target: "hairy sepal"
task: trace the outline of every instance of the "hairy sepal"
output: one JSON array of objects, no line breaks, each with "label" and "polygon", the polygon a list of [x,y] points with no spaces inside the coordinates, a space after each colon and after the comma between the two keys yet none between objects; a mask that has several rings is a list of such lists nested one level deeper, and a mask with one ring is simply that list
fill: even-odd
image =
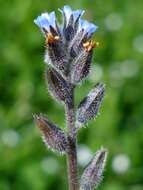
[{"label": "hairy sepal", "polygon": [[88,166],[86,168],[84,171],[82,177],[81,175],[80,186],[80,190],[91,190],[98,187],[98,186],[102,180],[103,176],[103,173],[105,166],[107,158],[108,152],[107,150],[102,148],[103,149],[98,150]]},{"label": "hairy sepal", "polygon": [[67,139],[65,135],[64,131],[51,122],[44,116],[42,114],[38,115],[35,114],[33,117],[34,117],[35,122],[39,128],[42,135],[43,142],[44,142],[47,147],[53,151],[59,152],[61,154],[65,153],[67,150]]},{"label": "hairy sepal", "polygon": [[79,125],[80,127],[84,124],[85,124],[90,120],[96,117],[98,113],[100,106],[104,96],[105,89],[104,85],[99,83],[99,84],[96,85],[95,88],[92,89],[88,94],[81,102],[78,107],[77,113],[76,116],[76,121]]},{"label": "hairy sepal", "polygon": [[66,75],[68,64],[68,60],[66,55],[65,48],[63,43],[60,38],[60,40],[58,41],[50,44],[46,44],[45,61],[48,65],[50,65],[56,69],[57,71],[61,72],[65,75]]},{"label": "hairy sepal", "polygon": [[83,28],[80,32],[76,33],[76,34],[72,40],[71,41],[69,47],[69,51],[72,58],[74,58],[79,55],[82,50],[83,52],[84,46],[83,48],[83,44],[89,40],[88,36],[87,38],[87,32],[85,35]]},{"label": "hairy sepal", "polygon": [[71,66],[71,74],[70,72],[71,78],[71,83],[76,84],[80,83],[80,82],[88,76],[90,69],[91,64],[92,56],[93,51],[92,50],[90,51],[85,50],[87,49],[83,49],[83,52],[82,50],[78,57],[75,58],[72,65]]},{"label": "hairy sepal", "polygon": [[49,69],[46,73],[46,78],[48,82],[48,87],[49,91],[53,97],[54,97],[60,102],[62,102],[69,106],[72,104],[72,85],[62,77],[60,73],[59,73],[55,70],[51,68],[49,68]]}]

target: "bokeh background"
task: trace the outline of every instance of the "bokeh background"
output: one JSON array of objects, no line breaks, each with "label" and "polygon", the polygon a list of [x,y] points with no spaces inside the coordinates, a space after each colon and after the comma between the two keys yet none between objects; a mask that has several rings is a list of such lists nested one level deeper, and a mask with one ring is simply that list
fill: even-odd
[{"label": "bokeh background", "polygon": [[[65,157],[59,156],[46,149],[40,138],[40,134],[33,122],[32,113],[43,113],[48,115],[50,119],[63,128],[65,122],[63,106],[56,103],[49,95],[46,88],[44,77],[45,64],[43,63],[44,51],[44,39],[38,28],[33,24],[33,19],[42,12],[56,10],[66,4],[70,5],[75,9],[86,9],[85,18],[97,24],[100,28],[93,38],[101,44],[95,51],[92,68],[89,79],[84,82],[76,91],[76,105],[96,83],[100,81],[106,84],[106,94],[99,115],[96,120],[90,122],[87,128],[81,131],[78,138],[79,145],[78,150],[80,174],[87,163],[96,150],[103,146],[109,149],[109,156],[103,182],[99,188],[101,190],[143,190],[143,70],[143,10],[143,0],[138,0],[134,1],[128,0],[122,0],[118,1],[110,0],[32,0],[0,0],[0,9],[0,190],[62,190],[67,189],[66,164]],[[61,20],[60,14],[57,12],[59,20]]]}]

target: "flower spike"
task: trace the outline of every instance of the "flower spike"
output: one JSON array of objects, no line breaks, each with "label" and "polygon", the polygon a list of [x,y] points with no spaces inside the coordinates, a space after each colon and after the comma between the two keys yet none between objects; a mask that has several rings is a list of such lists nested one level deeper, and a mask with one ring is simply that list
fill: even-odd
[{"label": "flower spike", "polygon": [[77,134],[80,128],[90,120],[96,117],[98,113],[104,95],[105,87],[101,84],[97,84],[80,103],[76,112],[75,107],[75,87],[83,81],[88,75],[90,71],[93,53],[93,49],[97,47],[100,44],[91,40],[92,35],[95,33],[98,27],[94,24],[87,21],[81,18],[85,11],[83,10],[74,10],[69,6],[65,5],[64,7],[58,10],[62,13],[63,21],[63,25],[58,24],[55,12],[48,13],[48,12],[43,13],[34,20],[34,22],[40,29],[44,35],[46,44],[45,59],[45,63],[49,66],[46,70],[46,80],[50,94],[59,102],[64,104],[65,108],[67,129],[66,133],[56,125],[43,115],[34,115],[34,119],[41,132],[44,143],[51,149],[57,152],[67,154],[68,177],[69,185],[69,189],[74,190],[91,190],[97,187],[100,181],[101,181],[107,155],[107,150],[103,149],[98,150],[90,163],[84,171],[79,184],[78,179],[77,156],[77,150],[76,146],[77,138]]}]

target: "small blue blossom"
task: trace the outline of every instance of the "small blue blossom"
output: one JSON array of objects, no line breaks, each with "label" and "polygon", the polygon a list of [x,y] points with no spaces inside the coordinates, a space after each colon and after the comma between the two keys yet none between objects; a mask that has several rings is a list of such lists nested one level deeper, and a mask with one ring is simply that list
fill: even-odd
[{"label": "small blue blossom", "polygon": [[80,17],[84,14],[85,11],[83,10],[77,10],[73,11],[70,6],[65,5],[67,6],[65,6],[61,9],[59,9],[60,13],[61,11],[64,16],[66,21],[66,24],[68,24],[70,19],[71,15],[73,15],[74,21],[74,22]]},{"label": "small blue blossom", "polygon": [[48,32],[50,32],[50,26],[52,26],[55,30],[56,28],[56,19],[55,12],[50,12],[52,13],[43,13],[34,20],[34,23],[39,26],[42,31],[44,29]]},{"label": "small blue blossom", "polygon": [[78,31],[84,30],[84,33],[87,33],[88,35],[89,36],[95,32],[97,30],[98,26],[94,25],[94,24],[89,22],[85,20],[80,19],[79,22],[79,26]]},{"label": "small blue blossom", "polygon": [[71,41],[75,35],[78,29],[79,20],[80,18],[84,13],[84,11],[82,10],[72,10],[71,7],[70,7],[66,5],[67,6],[65,6],[61,9],[59,9],[62,14],[63,14],[64,20],[64,25],[62,29],[63,33],[63,35],[66,41]]}]

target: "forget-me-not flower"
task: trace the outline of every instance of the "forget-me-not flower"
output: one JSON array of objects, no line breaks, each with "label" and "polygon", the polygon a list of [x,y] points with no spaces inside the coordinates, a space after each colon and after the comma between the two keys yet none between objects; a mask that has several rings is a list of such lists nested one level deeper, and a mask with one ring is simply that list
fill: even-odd
[{"label": "forget-me-not flower", "polygon": [[[63,16],[63,24],[59,25],[56,18],[55,12],[47,13],[48,12],[43,13],[34,20],[34,23],[39,26],[39,27],[44,34],[46,39],[46,47],[45,62],[56,69],[59,73],[60,72],[67,77],[68,77],[71,82],[75,81],[78,82],[80,81],[80,78],[85,78],[88,73],[92,56],[92,49],[98,44],[90,40],[91,37],[93,33],[97,30],[97,26],[81,18],[83,15],[85,11],[83,10],[72,10],[71,7],[66,5],[61,9],[59,9]],[[71,80],[73,79],[75,70],[77,74],[78,73],[78,80]],[[81,65],[80,66],[76,64],[75,69],[74,66],[76,62],[77,64],[77,59],[80,63]],[[80,72],[77,72],[79,67],[82,71],[82,75],[79,74]]]}]

